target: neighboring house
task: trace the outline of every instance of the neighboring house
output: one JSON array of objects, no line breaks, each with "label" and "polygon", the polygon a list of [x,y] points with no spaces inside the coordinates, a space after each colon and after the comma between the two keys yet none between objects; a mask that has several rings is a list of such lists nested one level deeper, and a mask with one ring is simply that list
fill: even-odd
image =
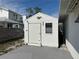
[{"label": "neighboring house", "polygon": [[47,46],[51,47],[49,46],[54,47],[58,47],[58,18],[55,18],[51,16],[47,15],[43,13],[39,13],[41,12],[38,13],[27,19],[26,18],[24,15],[23,19],[24,17],[24,34],[25,32],[24,37],[25,44],[31,45],[42,46]]},{"label": "neighboring house", "polygon": [[60,11],[59,22],[63,24],[64,34],[66,41],[66,45],[71,54],[74,59],[79,59],[79,0],[61,0],[60,9]]},{"label": "neighboring house", "polygon": [[0,27],[5,28],[16,28],[23,29],[23,28],[22,15],[19,14],[15,12],[5,8],[0,8]]},{"label": "neighboring house", "polygon": [[15,38],[19,39],[17,38],[23,38],[24,34],[23,27],[24,26],[23,23],[22,15],[19,14],[15,12],[5,8],[0,8],[0,42],[3,42],[8,40],[17,39]]}]

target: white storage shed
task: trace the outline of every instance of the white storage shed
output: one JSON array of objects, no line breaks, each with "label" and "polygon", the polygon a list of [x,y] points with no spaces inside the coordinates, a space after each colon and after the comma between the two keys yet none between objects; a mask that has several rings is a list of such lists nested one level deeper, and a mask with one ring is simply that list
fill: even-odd
[{"label": "white storage shed", "polygon": [[58,47],[58,18],[55,18],[47,15],[43,13],[38,13],[33,16],[27,19],[24,17],[24,40],[25,44],[39,46],[45,46],[54,47]]}]

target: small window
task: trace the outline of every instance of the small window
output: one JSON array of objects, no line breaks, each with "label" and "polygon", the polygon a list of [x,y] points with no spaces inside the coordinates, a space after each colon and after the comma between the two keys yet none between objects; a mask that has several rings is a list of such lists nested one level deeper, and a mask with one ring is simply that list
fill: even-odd
[{"label": "small window", "polygon": [[46,23],[45,26],[45,32],[48,33],[52,33],[52,23]]}]

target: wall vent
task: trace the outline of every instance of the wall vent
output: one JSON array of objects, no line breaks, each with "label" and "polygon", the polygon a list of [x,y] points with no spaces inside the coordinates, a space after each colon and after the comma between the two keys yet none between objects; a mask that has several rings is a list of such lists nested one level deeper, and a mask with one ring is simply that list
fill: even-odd
[{"label": "wall vent", "polygon": [[39,16],[38,15],[37,19],[41,19],[43,17]]}]

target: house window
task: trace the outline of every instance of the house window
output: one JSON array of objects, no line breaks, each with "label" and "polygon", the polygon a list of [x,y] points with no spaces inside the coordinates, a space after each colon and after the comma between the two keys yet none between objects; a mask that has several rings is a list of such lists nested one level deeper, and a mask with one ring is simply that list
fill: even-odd
[{"label": "house window", "polygon": [[45,32],[48,33],[52,33],[52,23],[46,23],[45,26]]}]

